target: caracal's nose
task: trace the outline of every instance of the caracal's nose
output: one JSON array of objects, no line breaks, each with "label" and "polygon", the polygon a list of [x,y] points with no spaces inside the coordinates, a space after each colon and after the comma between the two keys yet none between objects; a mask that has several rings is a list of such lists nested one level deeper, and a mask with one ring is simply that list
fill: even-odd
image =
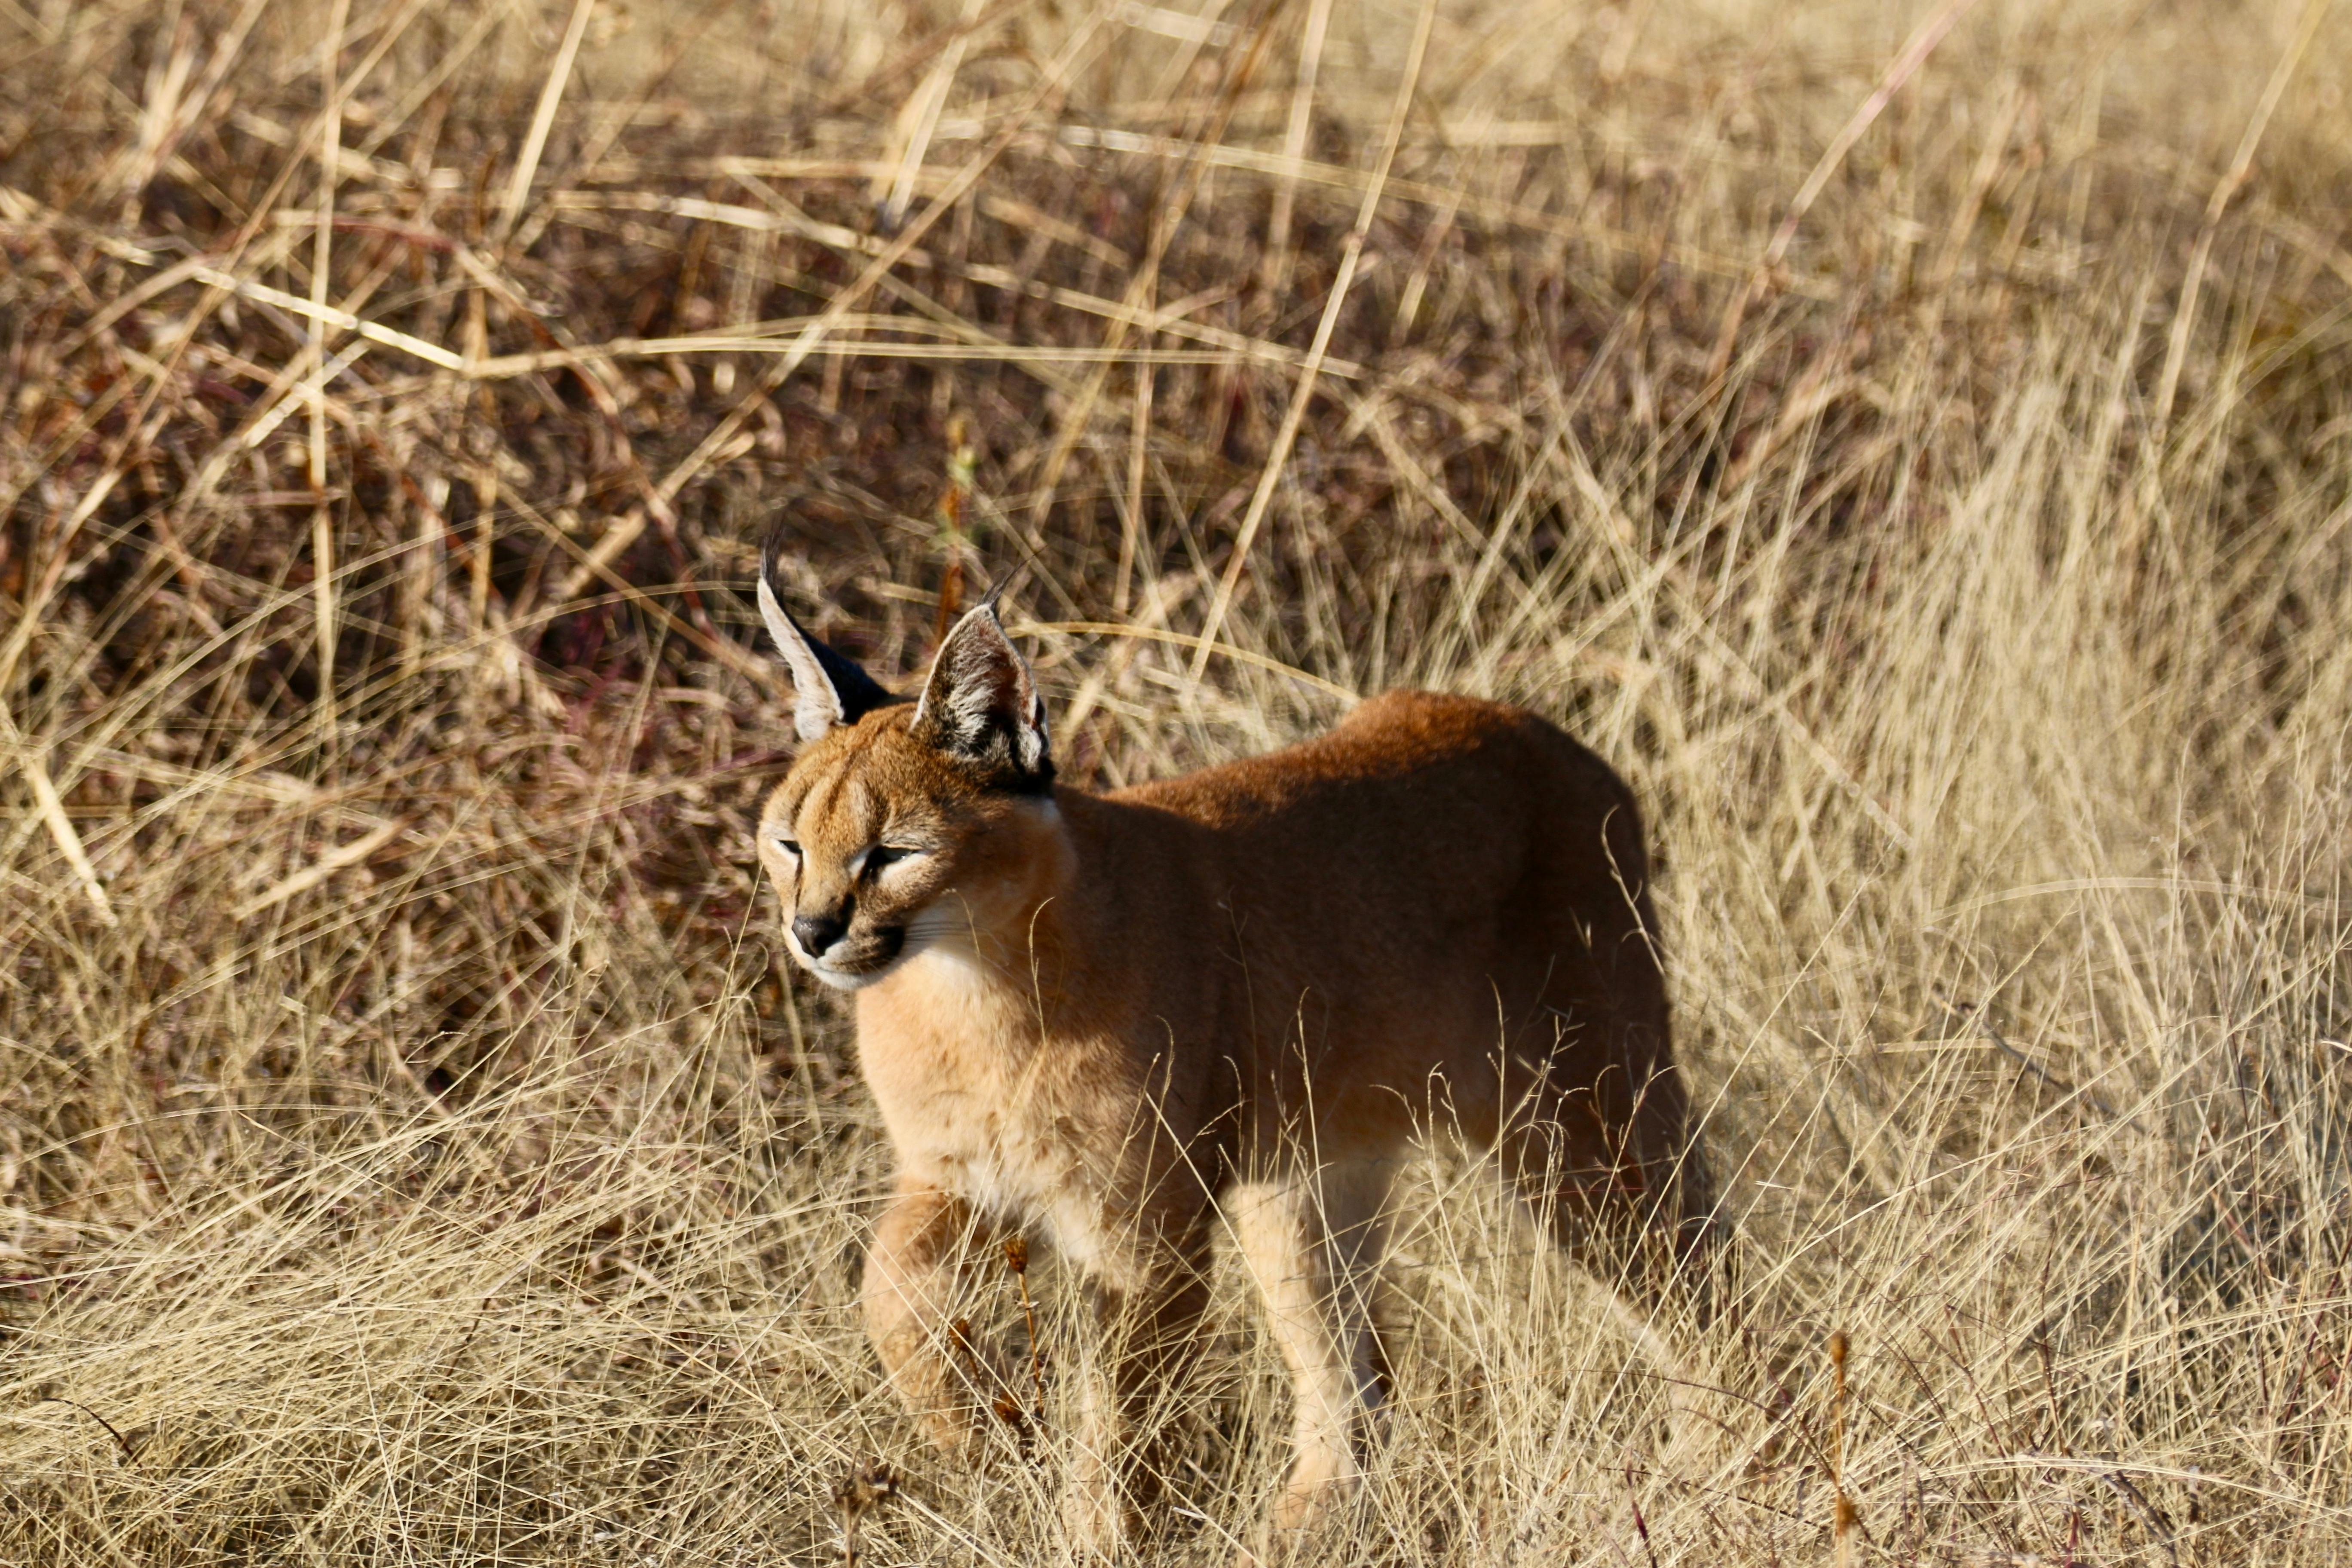
[{"label": "caracal's nose", "polygon": [[794,919],[792,925],[793,937],[803,952],[811,959],[818,959],[844,935],[849,921],[838,916],[803,915]]}]

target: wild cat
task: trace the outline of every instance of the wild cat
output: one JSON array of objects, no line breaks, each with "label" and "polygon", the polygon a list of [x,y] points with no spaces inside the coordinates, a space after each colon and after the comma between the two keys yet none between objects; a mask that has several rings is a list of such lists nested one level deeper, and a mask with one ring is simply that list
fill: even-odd
[{"label": "wild cat", "polygon": [[1071,1522],[1089,1546],[1115,1550],[1157,1489],[1143,1419],[1198,1348],[1212,1231],[1234,1237],[1295,1383],[1295,1462],[1271,1522],[1302,1531],[1354,1490],[1382,1390],[1365,1278],[1379,1260],[1391,1173],[1433,1130],[1493,1152],[1566,1246],[1585,1248],[1605,1230],[1647,1235],[1635,1256],[1681,1258],[1705,1239],[1706,1202],[1671,1041],[1643,827],[1628,786],[1592,752],[1525,710],[1409,690],[1366,700],[1328,734],[1269,754],[1101,795],[1058,784],[1040,689],[990,604],[964,615],[942,645],[916,700],[895,696],[796,623],[774,592],[772,559],[757,589],[765,621],[792,671],[801,752],[763,808],[757,847],[787,913],[790,952],[822,982],[855,994],[858,1056],[899,1164],[864,1269],[866,1327],[891,1384],[942,1448],[970,1444],[1013,1383],[955,1316],[961,1270],[995,1250],[972,1244],[991,1230],[1039,1233],[1088,1279],[1107,1339],[1081,1420]]}]

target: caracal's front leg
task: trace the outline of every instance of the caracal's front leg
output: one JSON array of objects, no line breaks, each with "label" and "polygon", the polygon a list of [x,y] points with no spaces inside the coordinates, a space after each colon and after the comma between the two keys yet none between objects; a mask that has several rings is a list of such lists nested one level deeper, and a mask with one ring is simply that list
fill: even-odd
[{"label": "caracal's front leg", "polygon": [[1209,1257],[1205,1229],[1194,1222],[1173,1241],[1151,1249],[1146,1260],[1119,1268],[1116,1281],[1097,1277],[1093,1294],[1101,1341],[1099,1365],[1086,1388],[1066,1521],[1080,1546],[1106,1558],[1116,1558],[1136,1530],[1142,1510],[1157,1499],[1165,1486],[1161,1430],[1171,1413],[1168,1405],[1201,1351],[1202,1321],[1208,1304]]},{"label": "caracal's front leg", "polygon": [[1278,1535],[1290,1538],[1309,1530],[1357,1491],[1363,1475],[1358,1448],[1381,1410],[1382,1394],[1370,1298],[1385,1239],[1386,1165],[1370,1162],[1242,1184],[1225,1204],[1244,1260],[1266,1303],[1270,1329],[1293,1377],[1295,1465],[1269,1521]]},{"label": "caracal's front leg", "polygon": [[864,1271],[863,1301],[867,1331],[889,1382],[934,1443],[950,1453],[961,1450],[991,1421],[993,1405],[1008,1384],[996,1355],[973,1342],[959,1306],[965,1259],[992,1236],[963,1199],[935,1185],[901,1176],[891,1203],[878,1220]]}]

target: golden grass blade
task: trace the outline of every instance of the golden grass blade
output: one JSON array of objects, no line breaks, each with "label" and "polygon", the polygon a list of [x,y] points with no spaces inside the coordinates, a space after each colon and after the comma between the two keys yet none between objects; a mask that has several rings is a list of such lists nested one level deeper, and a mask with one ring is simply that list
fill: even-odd
[{"label": "golden grass blade", "polygon": [[34,795],[37,813],[102,923],[112,929],[118,922],[111,902],[68,815],[41,755],[17,729],[13,717],[0,707],[0,743],[16,750],[17,767]]},{"label": "golden grass blade", "polygon": [[2249,176],[2255,154],[2282,99],[2331,8],[2334,0],[2305,0],[2294,35],[2277,60],[2238,143],[2231,163],[2212,188],[2192,249],[2168,337],[2167,353],[2152,402],[2158,426],[2168,424],[2195,321],[2214,240],[2222,213]]},{"label": "golden grass blade", "polygon": [[308,324],[306,370],[309,412],[309,479],[316,501],[311,515],[311,562],[314,601],[319,721],[324,733],[331,737],[336,731],[335,662],[338,626],[333,521],[325,500],[328,471],[323,365],[326,348],[323,316],[327,307],[341,139],[342,99],[336,78],[349,18],[349,0],[334,0],[321,54],[322,97],[327,106],[320,121],[320,177]]},{"label": "golden grass blade", "polygon": [[350,842],[325,852],[316,861],[234,909],[231,918],[240,921],[320,885],[342,869],[362,862],[415,825],[411,818],[390,821]]},{"label": "golden grass blade", "polygon": [[983,0],[964,0],[960,28],[900,110],[898,127],[903,144],[887,188],[877,194],[881,229],[887,234],[898,227],[914,194],[942,110],[970,43],[970,29],[981,15]]},{"label": "golden grass blade", "polygon": [[41,577],[19,606],[5,643],[0,643],[0,698],[11,689],[19,663],[43,623],[44,615],[68,568],[70,548],[90,518],[96,514],[126,475],[120,464],[112,464],[91,483],[55,531]]},{"label": "golden grass blade", "polygon": [[584,557],[578,562],[555,590],[551,602],[560,604],[578,597],[591,583],[609,574],[614,564],[642,535],[649,519],[644,508],[635,508],[613,521]]},{"label": "golden grass blade", "polygon": [[1305,163],[1313,110],[1315,86],[1328,34],[1331,0],[1310,0],[1302,31],[1291,102],[1282,149],[1284,166],[1276,180],[1267,226],[1267,237],[1260,271],[1261,286],[1273,300],[1290,271],[1290,234],[1298,168]]},{"label": "golden grass blade", "polygon": [[512,235],[522,216],[531,184],[596,1],[574,0],[566,27],[549,68],[531,121],[499,206],[493,232],[494,242],[502,242]]},{"label": "golden grass blade", "polygon": [[[1128,470],[1118,563],[1115,571],[1111,602],[1113,616],[1124,618],[1129,609],[1135,564],[1141,542],[1145,504],[1145,474],[1156,374],[1148,366],[1138,366],[1130,422]],[[1149,352],[1152,341],[1147,333],[1141,347]]]},{"label": "golden grass blade", "polygon": [[393,349],[444,370],[462,370],[467,363],[459,354],[333,306],[298,296],[252,279],[233,276],[208,266],[191,269],[188,279],[256,302],[277,306],[325,327],[351,332],[375,344]]}]

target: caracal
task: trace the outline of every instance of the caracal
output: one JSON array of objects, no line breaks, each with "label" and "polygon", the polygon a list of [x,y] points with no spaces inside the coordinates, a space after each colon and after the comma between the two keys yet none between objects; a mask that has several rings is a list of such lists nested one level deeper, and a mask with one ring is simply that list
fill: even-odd
[{"label": "caracal", "polygon": [[1705,1239],[1706,1206],[1670,1037],[1643,829],[1628,786],[1591,752],[1528,710],[1457,697],[1400,690],[1364,702],[1330,733],[1273,753],[1101,795],[1057,784],[1039,688],[989,604],[964,616],[940,647],[918,700],[898,698],[798,626],[778,599],[764,563],[758,599],[794,681],[800,754],[762,810],[758,851],[786,910],[792,956],[824,983],[854,993],[858,1058],[899,1163],[864,1268],[863,1310],[887,1377],[936,1443],[955,1450],[1027,1393],[956,1316],[960,1274],[990,1228],[1039,1235],[1088,1279],[1108,1338],[1081,1418],[1072,1524],[1090,1548],[1115,1549],[1155,1485],[1139,1425],[1198,1347],[1212,1228],[1230,1226],[1295,1382],[1295,1464],[1272,1522],[1302,1530],[1354,1489],[1382,1384],[1367,1301],[1392,1172],[1433,1131],[1495,1153],[1562,1240],[1588,1256],[1597,1230],[1634,1231],[1652,1276]]}]

